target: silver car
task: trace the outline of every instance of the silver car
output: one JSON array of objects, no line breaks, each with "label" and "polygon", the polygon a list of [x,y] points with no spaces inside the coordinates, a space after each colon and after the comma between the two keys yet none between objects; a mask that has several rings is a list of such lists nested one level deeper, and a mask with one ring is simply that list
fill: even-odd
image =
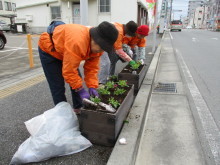
[{"label": "silver car", "polygon": [[0,30],[3,31],[7,31],[5,32],[10,31],[10,25],[8,24],[4,21],[0,20]]}]

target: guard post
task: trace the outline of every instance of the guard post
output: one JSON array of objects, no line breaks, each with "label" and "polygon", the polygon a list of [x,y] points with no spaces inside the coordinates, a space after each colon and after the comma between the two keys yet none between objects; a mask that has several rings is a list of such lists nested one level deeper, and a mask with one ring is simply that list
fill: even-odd
[{"label": "guard post", "polygon": [[32,47],[32,43],[31,39],[32,39],[30,34],[27,34],[28,47],[29,53],[29,60],[30,68],[33,68],[34,66],[33,53]]}]

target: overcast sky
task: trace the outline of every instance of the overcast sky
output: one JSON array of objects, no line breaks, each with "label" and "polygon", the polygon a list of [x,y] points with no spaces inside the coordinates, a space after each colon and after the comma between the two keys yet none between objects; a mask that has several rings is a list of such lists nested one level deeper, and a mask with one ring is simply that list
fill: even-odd
[{"label": "overcast sky", "polygon": [[187,16],[188,8],[188,1],[190,0],[173,0],[173,10],[182,10],[182,12],[174,12],[174,19],[180,19],[180,16],[182,16],[182,18]]}]

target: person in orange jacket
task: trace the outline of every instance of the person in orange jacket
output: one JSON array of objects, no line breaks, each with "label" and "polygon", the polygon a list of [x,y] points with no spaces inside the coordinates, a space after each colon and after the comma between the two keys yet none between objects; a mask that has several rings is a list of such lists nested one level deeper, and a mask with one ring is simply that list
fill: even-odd
[{"label": "person in orange jacket", "polygon": [[[62,101],[66,101],[65,90],[65,81],[70,85],[74,110],[77,113],[79,113],[82,106],[82,99],[86,98],[89,99],[90,95],[94,96],[98,96],[98,92],[95,90],[98,86],[98,73],[100,60],[100,56],[102,55],[103,51],[110,52],[113,50],[113,46],[118,36],[118,31],[111,23],[104,21],[96,27],[87,27],[82,25],[76,24],[63,24],[55,27],[52,37],[46,32],[42,33],[40,37],[38,45],[39,47],[39,54],[43,69],[51,91],[53,99],[55,105]],[[89,88],[88,93],[83,87],[83,81],[80,73],[78,69],[82,61],[85,61],[83,68],[84,68],[84,79],[86,86]]]},{"label": "person in orange jacket", "polygon": [[115,73],[115,68],[117,63],[119,59],[124,62],[129,62],[129,65],[134,65],[137,63],[125,52],[124,51],[122,46],[123,42],[123,37],[126,36],[133,36],[137,35],[135,33],[137,29],[138,25],[133,21],[129,21],[127,24],[113,23],[113,24],[116,28],[118,31],[118,37],[114,45],[114,49],[116,50],[111,53],[104,53],[104,54],[101,58],[101,68],[99,74],[99,83],[101,84],[105,84],[107,80],[108,76],[114,75]]},{"label": "person in orange jacket", "polygon": [[139,61],[143,64],[144,64],[144,60],[146,59],[145,55],[146,39],[146,35],[147,37],[149,33],[149,29],[148,25],[142,25],[138,27],[136,32],[136,36],[132,37],[124,36],[123,41],[123,50],[128,54],[131,56],[134,56],[131,58],[135,61]]}]

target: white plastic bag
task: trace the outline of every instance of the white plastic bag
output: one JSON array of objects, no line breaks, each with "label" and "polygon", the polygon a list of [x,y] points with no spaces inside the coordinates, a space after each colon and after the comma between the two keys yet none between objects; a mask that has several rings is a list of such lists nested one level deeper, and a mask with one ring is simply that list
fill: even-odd
[{"label": "white plastic bag", "polygon": [[69,103],[65,102],[62,102],[58,104],[52,109],[48,110],[42,114],[31,119],[25,122],[27,129],[31,135],[28,139],[21,144],[16,152],[13,157],[10,164],[19,164],[33,162],[37,162],[51,158],[51,157],[68,155],[79,152],[93,145],[85,138],[81,134],[79,130],[79,126],[77,117],[73,111]]}]

